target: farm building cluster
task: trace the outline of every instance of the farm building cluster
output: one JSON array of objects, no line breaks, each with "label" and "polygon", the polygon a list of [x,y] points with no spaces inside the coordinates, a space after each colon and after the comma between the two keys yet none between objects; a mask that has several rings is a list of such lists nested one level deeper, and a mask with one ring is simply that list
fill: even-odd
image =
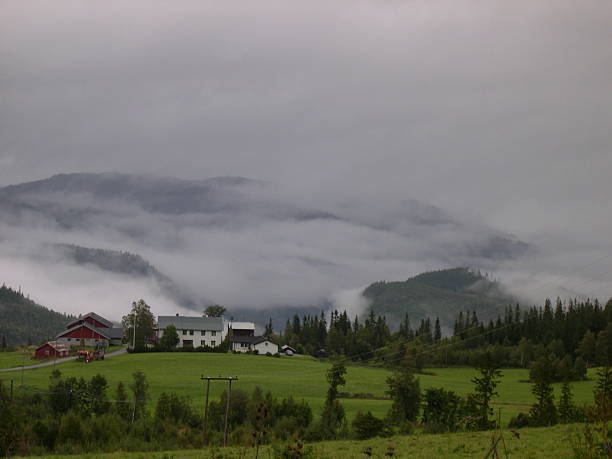
[{"label": "farm building cluster", "polygon": [[262,354],[275,354],[279,352],[278,344],[263,336],[255,336],[255,324],[251,322],[234,322],[225,321],[223,317],[194,317],[177,315],[173,316],[158,316],[158,323],[157,338],[159,339],[163,336],[164,330],[168,325],[172,325],[176,328],[179,338],[178,348],[189,347],[197,347],[201,346],[216,347],[229,335],[232,351],[241,352],[251,352],[256,351]]},{"label": "farm building cluster", "polygon": [[[255,335],[256,328],[254,322],[241,322],[227,321],[222,317],[192,317],[177,314],[173,316],[158,316],[157,321],[156,335],[151,341],[158,341],[162,336],[167,326],[173,325],[178,333],[179,339],[178,348],[194,347],[217,347],[229,336],[230,350],[243,353],[254,352],[262,354],[276,354],[281,351],[290,354],[295,353],[294,349],[285,347],[281,348],[268,337]],[[86,347],[105,348],[130,342],[124,335],[123,329],[115,326],[111,321],[94,312],[89,312],[66,324],[65,329],[56,335],[55,340],[39,346],[35,352],[35,358],[58,358],[68,356],[72,347]]]}]

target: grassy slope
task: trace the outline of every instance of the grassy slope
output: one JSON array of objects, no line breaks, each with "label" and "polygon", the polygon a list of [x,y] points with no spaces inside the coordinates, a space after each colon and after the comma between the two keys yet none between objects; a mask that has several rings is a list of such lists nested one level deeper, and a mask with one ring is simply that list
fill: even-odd
[{"label": "grassy slope", "polygon": [[[342,441],[317,443],[307,447],[312,448],[313,456],[319,459],[342,459],[366,457],[363,453],[365,448],[370,447],[374,458],[384,458],[390,447],[394,449],[395,457],[420,459],[427,458],[463,458],[484,457],[488,450],[491,440],[491,432],[476,432],[455,434],[398,436],[384,439],[379,438],[363,441]],[[549,428],[537,428],[521,429],[519,440],[506,430],[504,437],[509,457],[526,459],[535,458],[573,458],[569,441],[570,433],[576,430],[579,426],[556,426]],[[92,459],[139,458],[155,459],[180,458],[224,459],[237,458],[255,458],[255,451],[251,448],[239,448],[218,448],[202,450],[149,453],[118,453],[85,455],[81,457]],[[263,448],[259,456],[265,458],[270,457],[268,448]],[[67,458],[75,456],[49,456],[55,459]],[[505,453],[500,449],[503,458]]]},{"label": "grassy slope", "polygon": [[[33,352],[29,350],[24,351],[22,350],[15,351],[5,352],[0,352],[0,369],[16,367],[20,366],[25,363],[25,365],[29,365],[39,363],[39,361],[31,358]],[[25,354],[25,360],[24,357],[24,352]]]},{"label": "grassy slope", "polygon": [[[327,388],[325,377],[329,364],[319,362],[309,358],[285,357],[279,359],[262,356],[197,353],[166,353],[162,354],[147,354],[123,355],[87,364],[75,362],[68,362],[59,366],[64,376],[81,376],[89,378],[98,373],[105,375],[111,386],[111,397],[118,381],[131,382],[131,373],[139,369],[145,372],[150,383],[152,400],[156,400],[161,392],[168,391],[190,396],[197,407],[203,407],[204,391],[200,376],[232,375],[240,378],[234,387],[251,392],[257,385],[278,397],[290,396],[308,401],[317,416],[322,406]],[[498,407],[502,408],[502,420],[506,421],[520,410],[527,411],[533,400],[530,384],[518,382],[529,377],[526,369],[503,370],[504,376],[499,388]],[[381,369],[361,367],[349,367],[344,391],[352,393],[369,393],[383,396],[387,388],[385,381],[390,372]],[[460,368],[432,369],[435,375],[420,375],[421,387],[443,387],[464,395],[472,389],[471,379],[476,372],[472,369]],[[369,411],[378,416],[384,416],[391,404],[388,400],[343,399],[342,402],[350,419],[358,411]],[[46,390],[52,367],[24,371],[24,385]],[[593,381],[572,383],[575,399],[579,403],[592,401]],[[17,371],[0,374],[0,379],[7,380],[13,378],[17,383],[21,383],[21,374]],[[211,387],[211,397],[218,397],[225,386],[215,382]],[[560,394],[560,386],[556,384],[556,393]]]}]

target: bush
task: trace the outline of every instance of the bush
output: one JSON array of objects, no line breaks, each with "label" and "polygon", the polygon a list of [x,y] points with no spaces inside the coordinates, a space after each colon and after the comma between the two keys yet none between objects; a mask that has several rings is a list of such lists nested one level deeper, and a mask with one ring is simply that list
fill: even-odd
[{"label": "bush", "polygon": [[383,420],[373,416],[371,412],[363,413],[358,411],[352,423],[352,427],[357,439],[363,440],[383,435],[385,428]]},{"label": "bush", "polygon": [[530,417],[526,414],[521,412],[517,415],[511,418],[507,427],[516,429],[525,427],[529,426],[530,422]]}]

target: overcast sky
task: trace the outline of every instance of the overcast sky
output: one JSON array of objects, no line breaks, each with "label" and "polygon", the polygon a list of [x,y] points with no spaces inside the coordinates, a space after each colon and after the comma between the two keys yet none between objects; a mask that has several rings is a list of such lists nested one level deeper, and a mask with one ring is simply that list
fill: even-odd
[{"label": "overcast sky", "polygon": [[[69,1],[1,0],[0,5],[0,186],[64,173],[112,171],[194,178],[237,175],[277,182],[305,195],[420,199],[510,233],[526,241],[567,250],[562,274],[610,254],[612,175],[612,2],[606,0],[560,1],[359,0],[293,1]],[[604,283],[612,258],[593,266]]]}]

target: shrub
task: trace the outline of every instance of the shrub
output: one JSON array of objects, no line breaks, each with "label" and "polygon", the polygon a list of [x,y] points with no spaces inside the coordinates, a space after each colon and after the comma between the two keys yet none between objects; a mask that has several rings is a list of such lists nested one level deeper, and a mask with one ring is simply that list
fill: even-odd
[{"label": "shrub", "polygon": [[511,418],[507,427],[516,429],[525,427],[529,426],[530,422],[530,417],[526,414],[521,412],[517,415]]},{"label": "shrub", "polygon": [[373,416],[371,412],[363,413],[358,411],[352,423],[352,427],[358,439],[363,440],[382,435],[384,432],[384,421],[374,416]]}]

